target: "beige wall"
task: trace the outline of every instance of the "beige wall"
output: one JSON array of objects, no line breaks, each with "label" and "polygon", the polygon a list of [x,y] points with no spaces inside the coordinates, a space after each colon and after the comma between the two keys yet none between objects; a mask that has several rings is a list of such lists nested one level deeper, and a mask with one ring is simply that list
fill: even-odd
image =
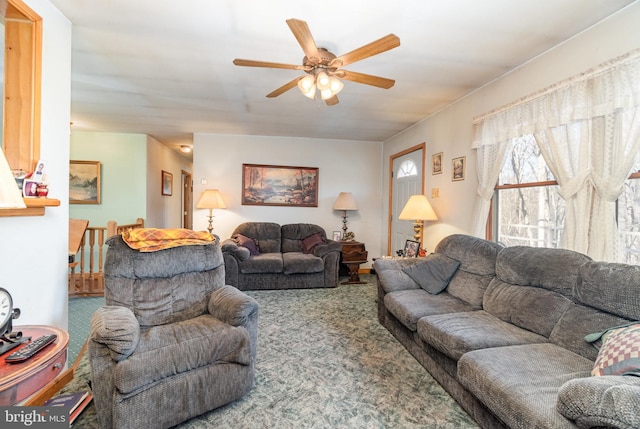
[{"label": "beige wall", "polygon": [[[354,232],[357,240],[364,242],[369,253],[370,262],[364,266],[370,266],[372,257],[380,256],[379,226],[381,222],[382,197],[380,193],[381,183],[381,143],[281,137],[196,134],[194,138],[194,207],[203,189],[211,188],[220,189],[228,209],[215,211],[214,232],[223,239],[228,238],[237,225],[246,221],[269,221],[281,224],[302,222],[318,224],[324,228],[328,235],[342,228],[342,212],[333,212],[332,207],[340,191],[352,192],[358,204],[359,210],[349,214],[348,222],[349,230]],[[312,167],[319,167],[319,203],[317,208],[300,207],[241,206],[242,163]],[[208,210],[194,210],[194,229],[206,229]],[[207,181],[206,185],[201,183],[203,179]]]},{"label": "beige wall", "polygon": [[[640,47],[640,3],[636,2],[609,18],[484,87],[437,114],[424,120],[384,143],[384,161],[386,165],[391,155],[423,141],[427,143],[427,171],[425,189],[433,207],[439,217],[439,221],[425,227],[425,248],[432,248],[444,237],[452,233],[471,233],[471,216],[476,196],[477,181],[475,165],[475,152],[471,150],[472,122],[474,117],[498,107],[508,104],[569,77],[579,74],[597,65]],[[466,181],[451,182],[451,158],[467,156]],[[430,175],[430,161],[433,153],[444,152],[444,173],[440,175]],[[383,182],[383,195],[388,193],[388,168],[385,164]],[[386,220],[382,223],[381,246],[386,246],[387,224]],[[440,198],[430,199],[432,188],[440,188]],[[389,210],[385,200],[383,211]]]}]

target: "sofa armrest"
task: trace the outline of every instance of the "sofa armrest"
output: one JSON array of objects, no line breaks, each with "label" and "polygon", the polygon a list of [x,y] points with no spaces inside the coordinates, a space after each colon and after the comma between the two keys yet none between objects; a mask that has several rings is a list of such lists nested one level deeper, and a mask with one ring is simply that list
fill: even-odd
[{"label": "sofa armrest", "polygon": [[401,290],[419,289],[420,287],[412,278],[403,271],[403,267],[410,265],[418,264],[427,262],[422,258],[404,258],[400,259],[386,258],[375,259],[373,267],[377,275],[378,281],[385,293]]},{"label": "sofa armrest", "polygon": [[596,376],[573,379],[560,386],[556,407],[559,413],[569,419],[574,421],[579,428],[640,428],[640,413],[636,412],[640,400],[640,377],[632,376]]},{"label": "sofa armrest", "polygon": [[232,255],[241,261],[248,259],[250,257],[250,253],[248,249],[244,247],[238,245],[231,239],[227,239],[222,242],[221,246],[221,250],[223,254],[228,254]]},{"label": "sofa armrest", "polygon": [[106,347],[114,361],[121,361],[129,357],[135,350],[138,344],[140,336],[140,326],[135,316],[131,310],[125,307],[117,306],[103,306],[96,311],[92,317],[90,338],[93,342],[98,343]]},{"label": "sofa armrest", "polygon": [[333,252],[337,252],[337,253],[341,252],[342,247],[340,243],[336,241],[331,240],[327,240],[327,242],[318,244],[312,248],[312,254],[318,257],[324,258],[328,254]]},{"label": "sofa armrest", "polygon": [[258,310],[258,304],[256,300],[230,285],[226,285],[212,292],[208,305],[208,310],[211,315],[220,320],[232,326],[244,326]]}]

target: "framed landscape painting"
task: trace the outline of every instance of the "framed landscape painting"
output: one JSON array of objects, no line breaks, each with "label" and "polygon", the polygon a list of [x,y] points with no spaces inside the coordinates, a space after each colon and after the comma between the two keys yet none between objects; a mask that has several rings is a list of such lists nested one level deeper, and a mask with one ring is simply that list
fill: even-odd
[{"label": "framed landscape painting", "polygon": [[101,185],[100,175],[101,165],[99,161],[79,161],[71,160],[69,171],[69,204],[100,204],[101,192],[100,193]]},{"label": "framed landscape painting", "polygon": [[242,179],[242,205],[313,207],[318,207],[318,168],[251,164],[243,164]]}]

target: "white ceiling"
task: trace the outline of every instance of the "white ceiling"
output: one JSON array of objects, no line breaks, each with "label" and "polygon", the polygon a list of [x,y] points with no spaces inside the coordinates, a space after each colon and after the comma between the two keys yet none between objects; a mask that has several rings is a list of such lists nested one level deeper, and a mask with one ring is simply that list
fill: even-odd
[{"label": "white ceiling", "polygon": [[[108,0],[50,0],[73,24],[72,83],[72,130],[81,130],[148,134],[172,148],[192,141],[193,132],[208,133],[290,136],[352,140],[383,141],[621,9],[633,0],[367,0],[272,1],[258,0]],[[231,64],[234,57],[301,65],[303,52],[284,20],[294,17],[307,22],[317,44],[339,56],[390,33],[399,36],[402,45],[392,50],[344,67],[348,70],[395,79],[395,86],[387,90],[346,81],[336,107],[305,98],[296,87],[274,99],[264,96],[304,72],[294,70],[238,67]]]}]

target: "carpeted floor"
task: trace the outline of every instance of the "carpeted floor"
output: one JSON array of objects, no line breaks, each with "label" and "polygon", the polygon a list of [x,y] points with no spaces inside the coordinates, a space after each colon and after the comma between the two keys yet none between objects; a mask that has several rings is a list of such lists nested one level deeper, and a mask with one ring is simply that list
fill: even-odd
[{"label": "carpeted floor", "polygon": [[[179,428],[226,428],[239,429],[262,428],[372,428],[419,428],[460,429],[478,427],[417,362],[377,321],[375,275],[364,275],[365,285],[341,285],[334,289],[321,289],[247,292],[260,303],[259,337],[255,387],[250,394],[233,403],[184,423]],[[62,392],[86,389],[89,373],[85,354],[75,378]],[[93,403],[81,415],[73,427],[90,429],[98,427]]]}]

